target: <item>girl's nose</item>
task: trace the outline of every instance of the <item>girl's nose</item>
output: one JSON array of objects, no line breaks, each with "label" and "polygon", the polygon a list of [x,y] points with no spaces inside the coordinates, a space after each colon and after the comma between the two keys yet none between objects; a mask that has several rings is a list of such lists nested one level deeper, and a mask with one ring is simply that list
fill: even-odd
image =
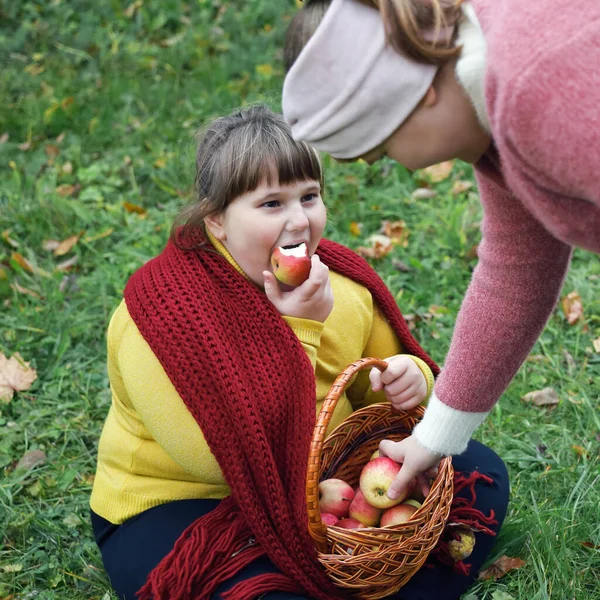
[{"label": "girl's nose", "polygon": [[291,212],[288,218],[287,228],[291,231],[301,231],[306,229],[309,225],[309,219],[304,209],[301,205],[296,207],[292,208]]}]

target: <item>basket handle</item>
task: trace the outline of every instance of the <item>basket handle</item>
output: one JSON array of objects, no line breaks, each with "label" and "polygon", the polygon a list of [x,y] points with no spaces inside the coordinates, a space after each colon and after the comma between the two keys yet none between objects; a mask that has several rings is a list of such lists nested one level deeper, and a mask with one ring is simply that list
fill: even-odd
[{"label": "basket handle", "polygon": [[375,367],[383,372],[389,364],[378,358],[369,357],[360,359],[352,363],[336,378],[323,402],[313,433],[309,454],[306,481],[306,490],[309,519],[309,531],[319,552],[327,552],[327,544],[326,537],[327,527],[323,524],[319,507],[319,494],[318,490],[322,448],[330,421],[338,401],[345,389],[350,379],[358,372],[366,368]]}]

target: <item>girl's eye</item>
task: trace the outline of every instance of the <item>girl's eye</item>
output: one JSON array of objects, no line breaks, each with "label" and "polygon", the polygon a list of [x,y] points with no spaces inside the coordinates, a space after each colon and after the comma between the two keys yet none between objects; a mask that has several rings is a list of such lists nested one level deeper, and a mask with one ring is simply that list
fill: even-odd
[{"label": "girl's eye", "polygon": [[313,193],[311,193],[302,197],[302,201],[305,202],[309,202],[316,199],[317,198],[317,194]]},{"label": "girl's eye", "polygon": [[280,205],[280,201],[276,200],[270,200],[272,201],[268,201],[262,204],[262,206],[268,208],[272,208],[279,207]]}]

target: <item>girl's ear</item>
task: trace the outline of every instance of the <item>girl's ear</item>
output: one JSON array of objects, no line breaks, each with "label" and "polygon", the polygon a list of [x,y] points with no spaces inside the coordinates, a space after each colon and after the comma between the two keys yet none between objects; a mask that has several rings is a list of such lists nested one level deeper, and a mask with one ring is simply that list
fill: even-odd
[{"label": "girl's ear", "polygon": [[213,236],[218,240],[222,242],[226,240],[226,236],[225,231],[223,224],[223,213],[217,213],[219,214],[210,215],[205,218],[204,221],[206,227]]}]

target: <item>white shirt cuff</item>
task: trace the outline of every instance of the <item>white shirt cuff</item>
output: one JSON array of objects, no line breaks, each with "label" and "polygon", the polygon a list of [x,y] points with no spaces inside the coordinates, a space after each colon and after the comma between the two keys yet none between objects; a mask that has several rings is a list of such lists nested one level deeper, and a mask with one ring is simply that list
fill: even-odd
[{"label": "white shirt cuff", "polygon": [[423,418],[413,430],[413,434],[419,443],[432,452],[446,456],[460,454],[464,452],[473,433],[485,419],[489,412],[468,412],[455,409],[443,403],[433,391],[430,398]]}]

